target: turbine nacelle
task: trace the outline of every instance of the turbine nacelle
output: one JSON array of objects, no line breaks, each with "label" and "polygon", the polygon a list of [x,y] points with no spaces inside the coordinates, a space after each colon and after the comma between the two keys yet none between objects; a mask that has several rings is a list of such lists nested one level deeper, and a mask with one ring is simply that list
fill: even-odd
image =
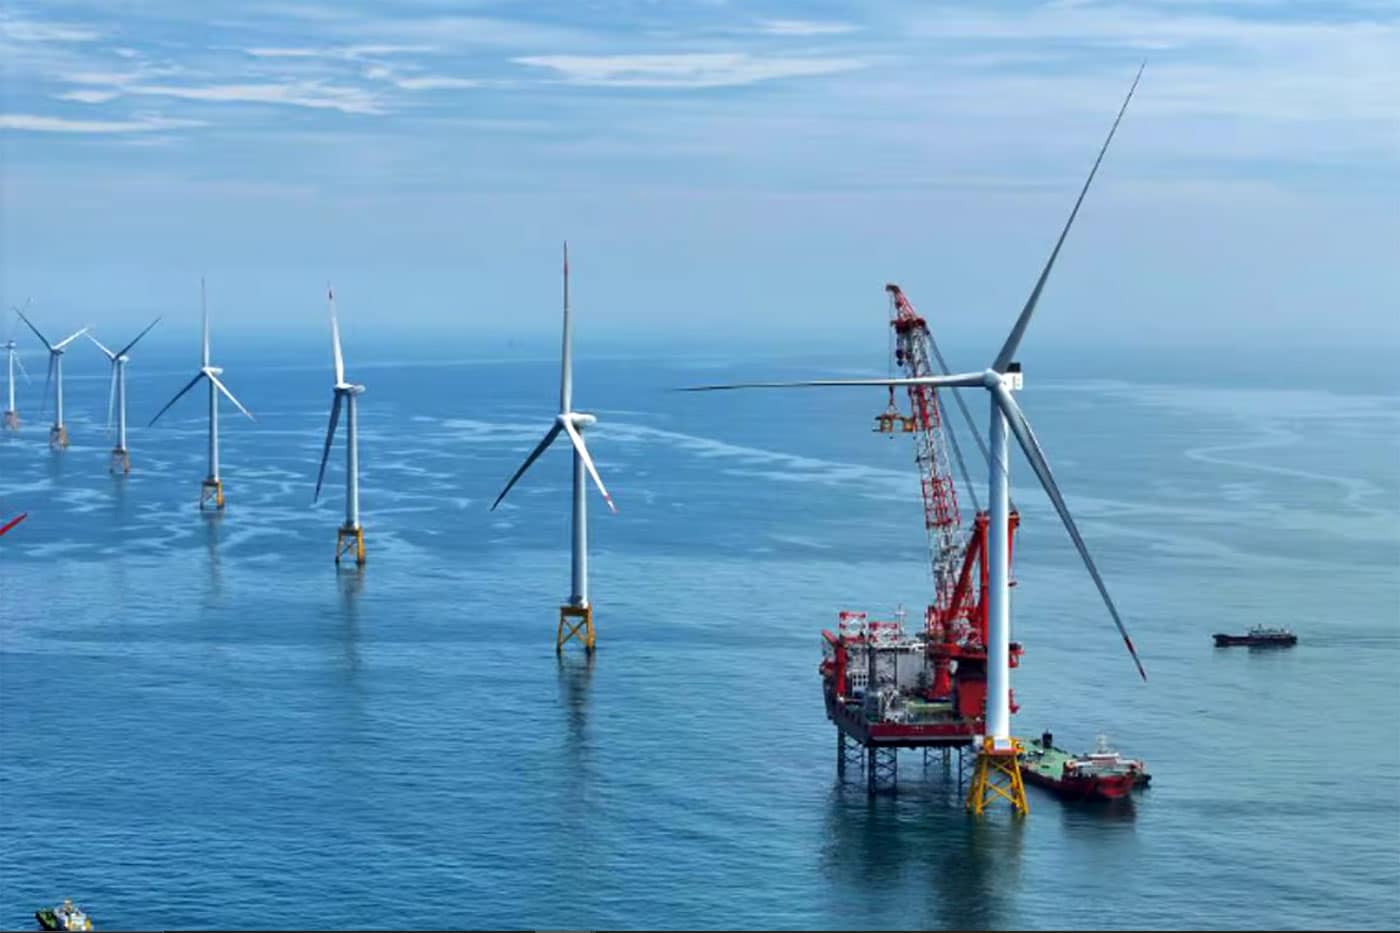
[{"label": "turbine nacelle", "polygon": [[598,423],[598,418],[594,415],[590,413],[578,412],[566,412],[556,416],[556,420],[562,428],[565,421],[569,422],[576,428],[580,429],[589,427]]},{"label": "turbine nacelle", "polygon": [[207,376],[217,376],[223,374],[223,369],[220,367],[206,365],[200,368],[201,373]]},{"label": "turbine nacelle", "polygon": [[359,395],[364,393],[366,389],[365,385],[341,382],[333,385],[333,392],[340,395]]}]

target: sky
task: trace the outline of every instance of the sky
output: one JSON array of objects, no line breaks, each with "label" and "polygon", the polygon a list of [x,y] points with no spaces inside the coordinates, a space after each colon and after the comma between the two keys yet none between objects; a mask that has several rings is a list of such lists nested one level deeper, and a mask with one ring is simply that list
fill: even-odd
[{"label": "sky", "polygon": [[579,341],[617,346],[883,343],[887,281],[899,282],[940,334],[993,351],[1025,300],[1140,63],[1145,73],[1043,298],[1028,345],[1207,346],[1279,350],[1400,343],[1400,2],[1117,0],[998,2],[628,0],[247,2],[163,0],[7,0],[0,15],[0,301],[33,301],[34,316],[59,331],[87,323],[115,338],[164,313],[167,336],[195,333],[203,274],[218,328],[244,336],[323,333],[325,284],[333,282],[347,331],[364,339],[542,340],[558,331],[560,245],[569,239]]}]

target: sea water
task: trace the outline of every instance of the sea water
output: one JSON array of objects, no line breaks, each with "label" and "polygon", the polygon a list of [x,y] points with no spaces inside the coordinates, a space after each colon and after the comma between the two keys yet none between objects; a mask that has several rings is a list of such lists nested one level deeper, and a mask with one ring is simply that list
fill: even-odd
[{"label": "sea water", "polygon": [[[1042,351],[1021,397],[1151,674],[1140,682],[1089,579],[1027,467],[1017,458],[1012,493],[1023,519],[1015,553],[1014,636],[1027,650],[1014,678],[1017,731],[1085,751],[1101,732],[1152,769],[1153,786],[1124,806],[1068,806],[1032,788],[1029,818],[967,816],[955,773],[905,752],[896,793],[869,799],[862,783],[840,784],[819,684],[820,634],[843,608],[920,618],[930,579],[911,441],[870,432],[887,400],[882,389],[689,395],[668,389],[699,382],[884,371],[872,353],[791,358],[670,352],[578,359],[576,402],[601,417],[587,438],[620,512],[589,492],[597,656],[554,655],[557,606],[568,595],[568,456],[562,444],[542,458],[495,513],[489,503],[550,422],[558,397],[553,360],[452,360],[427,350],[369,364],[350,346],[350,377],[369,385],[360,400],[362,489],[369,564],[360,573],[331,563],[343,506],[343,443],[337,440],[320,504],[310,503],[331,394],[325,348],[270,362],[230,339],[221,343],[226,382],[259,418],[255,425],[223,405],[224,514],[196,510],[206,453],[202,386],[151,429],[143,425],[194,370],[186,349],[132,355],[130,476],[109,476],[104,364],[67,365],[68,450],[50,453],[36,385],[21,388],[22,432],[0,439],[0,519],[30,513],[0,544],[0,927],[29,927],[33,910],[71,896],[103,927],[1395,927],[1400,924],[1400,445],[1394,389],[1271,371],[1271,378],[1181,364],[1181,357],[1101,354],[1090,369]],[[1215,650],[1210,635],[1259,623],[1294,626],[1301,643],[1288,651]],[[984,480],[959,490],[964,523]]]}]

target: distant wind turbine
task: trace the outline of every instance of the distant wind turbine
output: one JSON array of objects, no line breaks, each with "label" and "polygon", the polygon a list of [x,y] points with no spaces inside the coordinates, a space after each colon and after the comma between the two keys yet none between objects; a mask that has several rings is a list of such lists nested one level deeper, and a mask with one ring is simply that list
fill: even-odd
[{"label": "distant wind turbine", "polygon": [[[6,430],[17,431],[20,425],[20,420],[17,409],[15,395],[15,371],[17,364],[28,385],[30,378],[23,365],[22,360],[17,353],[17,345],[12,334],[8,334],[4,347],[7,357],[8,378],[7,382],[8,398],[8,406],[3,414],[3,425]],[[18,313],[18,308],[14,309]]]},{"label": "distant wind turbine", "polygon": [[112,368],[109,396],[107,427],[111,432],[114,406],[116,411],[117,425],[117,441],[112,453],[110,472],[130,473],[130,458],[127,443],[126,392],[126,367],[129,360],[127,353],[162,319],[158,317],[119,351],[112,351],[90,333],[86,335],[110,360]]},{"label": "distant wind turbine", "polygon": [[595,415],[572,411],[572,368],[571,323],[568,283],[569,273],[567,243],[565,243],[563,266],[563,329],[560,410],[546,435],[511,478],[490,509],[495,509],[518,480],[562,432],[567,434],[573,446],[572,518],[572,591],[568,603],[561,607],[555,647],[559,652],[570,639],[578,638],[591,653],[595,644],[595,634],[592,622],[592,606],[588,598],[587,561],[586,470],[612,512],[618,511],[601,480],[584,442],[582,431],[597,422]]},{"label": "distant wind turbine", "polygon": [[364,536],[359,513],[358,442],[357,397],[365,391],[365,386],[346,382],[333,290],[328,288],[328,298],[335,381],[333,388],[333,402],[313,502],[318,500],[343,402],[346,412],[346,515],[344,524],[338,529],[335,562],[339,564],[343,556],[353,548],[357,565],[362,566],[365,562]]},{"label": "distant wind turbine", "polygon": [[62,359],[65,349],[69,344],[87,331],[86,327],[55,343],[49,342],[22,310],[16,309],[17,313],[44,344],[50,354],[46,380],[45,393],[46,397],[50,382],[54,388],[55,419],[50,431],[50,446],[60,448],[67,447],[69,443],[68,433],[63,422],[63,392]]},{"label": "distant wind turbine", "polygon": [[236,408],[251,420],[256,420],[219,379],[222,369],[211,365],[209,317],[205,295],[205,283],[201,277],[201,303],[203,322],[201,367],[194,377],[150,420],[152,426],[168,409],[202,379],[207,379],[209,386],[208,452],[208,474],[201,486],[200,509],[206,509],[212,501],[214,509],[223,509],[225,503],[219,469],[218,424],[218,394],[222,393],[234,404]]}]

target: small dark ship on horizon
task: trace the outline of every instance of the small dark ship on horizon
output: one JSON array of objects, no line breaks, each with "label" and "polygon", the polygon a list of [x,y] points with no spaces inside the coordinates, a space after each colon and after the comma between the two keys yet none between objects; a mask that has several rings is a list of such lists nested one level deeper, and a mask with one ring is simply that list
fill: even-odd
[{"label": "small dark ship on horizon", "polygon": [[1251,627],[1246,634],[1240,635],[1217,633],[1213,635],[1216,647],[1244,646],[1255,647],[1291,647],[1297,644],[1298,636],[1287,628],[1257,625]]}]

